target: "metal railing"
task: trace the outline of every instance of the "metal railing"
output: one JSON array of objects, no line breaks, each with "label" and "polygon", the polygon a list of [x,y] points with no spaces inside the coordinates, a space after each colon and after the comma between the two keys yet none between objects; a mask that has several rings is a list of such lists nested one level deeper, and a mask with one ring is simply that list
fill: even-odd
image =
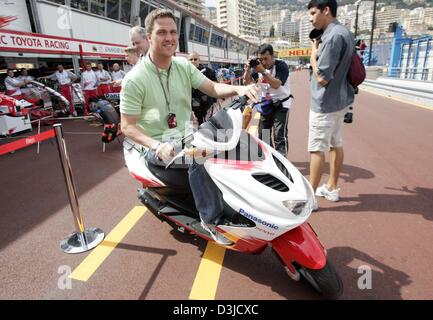
[{"label": "metal railing", "polygon": [[433,81],[433,69],[427,68],[420,69],[418,68],[392,68],[392,69],[396,74],[396,78],[403,79],[414,80],[429,81]]}]

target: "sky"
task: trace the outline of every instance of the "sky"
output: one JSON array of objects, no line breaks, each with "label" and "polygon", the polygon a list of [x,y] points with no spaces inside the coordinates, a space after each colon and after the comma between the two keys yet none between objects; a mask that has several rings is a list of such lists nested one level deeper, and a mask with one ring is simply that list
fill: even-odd
[{"label": "sky", "polygon": [[205,3],[206,7],[216,7],[216,0],[205,0]]}]

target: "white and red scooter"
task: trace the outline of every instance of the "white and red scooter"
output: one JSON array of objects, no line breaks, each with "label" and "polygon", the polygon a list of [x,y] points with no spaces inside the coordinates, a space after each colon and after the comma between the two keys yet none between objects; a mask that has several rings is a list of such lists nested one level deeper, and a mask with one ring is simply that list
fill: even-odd
[{"label": "white and red scooter", "polygon": [[[292,279],[299,281],[302,277],[326,298],[337,299],[343,292],[342,281],[327,258],[326,252],[313,229],[307,222],[312,210],[315,199],[311,185],[289,161],[270,146],[262,141],[242,130],[242,113],[247,101],[246,97],[241,97],[214,115],[209,121],[202,124],[197,131],[182,140],[184,148],[173,161],[185,155],[203,155],[205,168],[222,193],[225,204],[223,221],[216,228],[233,243],[225,248],[251,254],[258,254],[270,246],[280,259]],[[172,168],[168,169],[150,164],[142,156],[142,147],[125,138],[124,153],[127,166],[132,176],[143,184],[143,189],[139,189],[138,196],[145,206],[158,218],[167,222],[178,231],[191,233],[210,241],[214,241],[201,226],[189,185],[187,168]],[[211,157],[209,152],[200,150],[212,150]]]}]

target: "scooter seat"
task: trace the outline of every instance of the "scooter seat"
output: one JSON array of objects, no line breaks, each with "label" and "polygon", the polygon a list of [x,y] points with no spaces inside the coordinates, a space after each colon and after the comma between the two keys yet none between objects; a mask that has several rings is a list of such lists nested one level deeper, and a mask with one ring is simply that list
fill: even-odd
[{"label": "scooter seat", "polygon": [[188,173],[188,167],[176,167],[168,169],[162,166],[155,165],[147,162],[147,166],[151,172],[169,188],[189,190],[190,188]]}]

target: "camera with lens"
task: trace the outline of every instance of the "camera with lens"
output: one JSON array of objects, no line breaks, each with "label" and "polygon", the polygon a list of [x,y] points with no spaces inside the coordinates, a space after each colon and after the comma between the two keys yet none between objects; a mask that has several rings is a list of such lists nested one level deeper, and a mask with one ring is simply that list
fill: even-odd
[{"label": "camera with lens", "polygon": [[353,123],[353,109],[352,105],[349,109],[349,111],[345,114],[344,119],[344,123],[348,123],[349,124]]},{"label": "camera with lens", "polygon": [[253,68],[257,67],[260,63],[260,60],[256,58],[252,59],[249,62],[250,67]]},{"label": "camera with lens", "polygon": [[322,29],[314,29],[310,32],[309,37],[311,40],[311,41],[315,40],[320,41],[322,34],[323,36],[324,30]]}]

